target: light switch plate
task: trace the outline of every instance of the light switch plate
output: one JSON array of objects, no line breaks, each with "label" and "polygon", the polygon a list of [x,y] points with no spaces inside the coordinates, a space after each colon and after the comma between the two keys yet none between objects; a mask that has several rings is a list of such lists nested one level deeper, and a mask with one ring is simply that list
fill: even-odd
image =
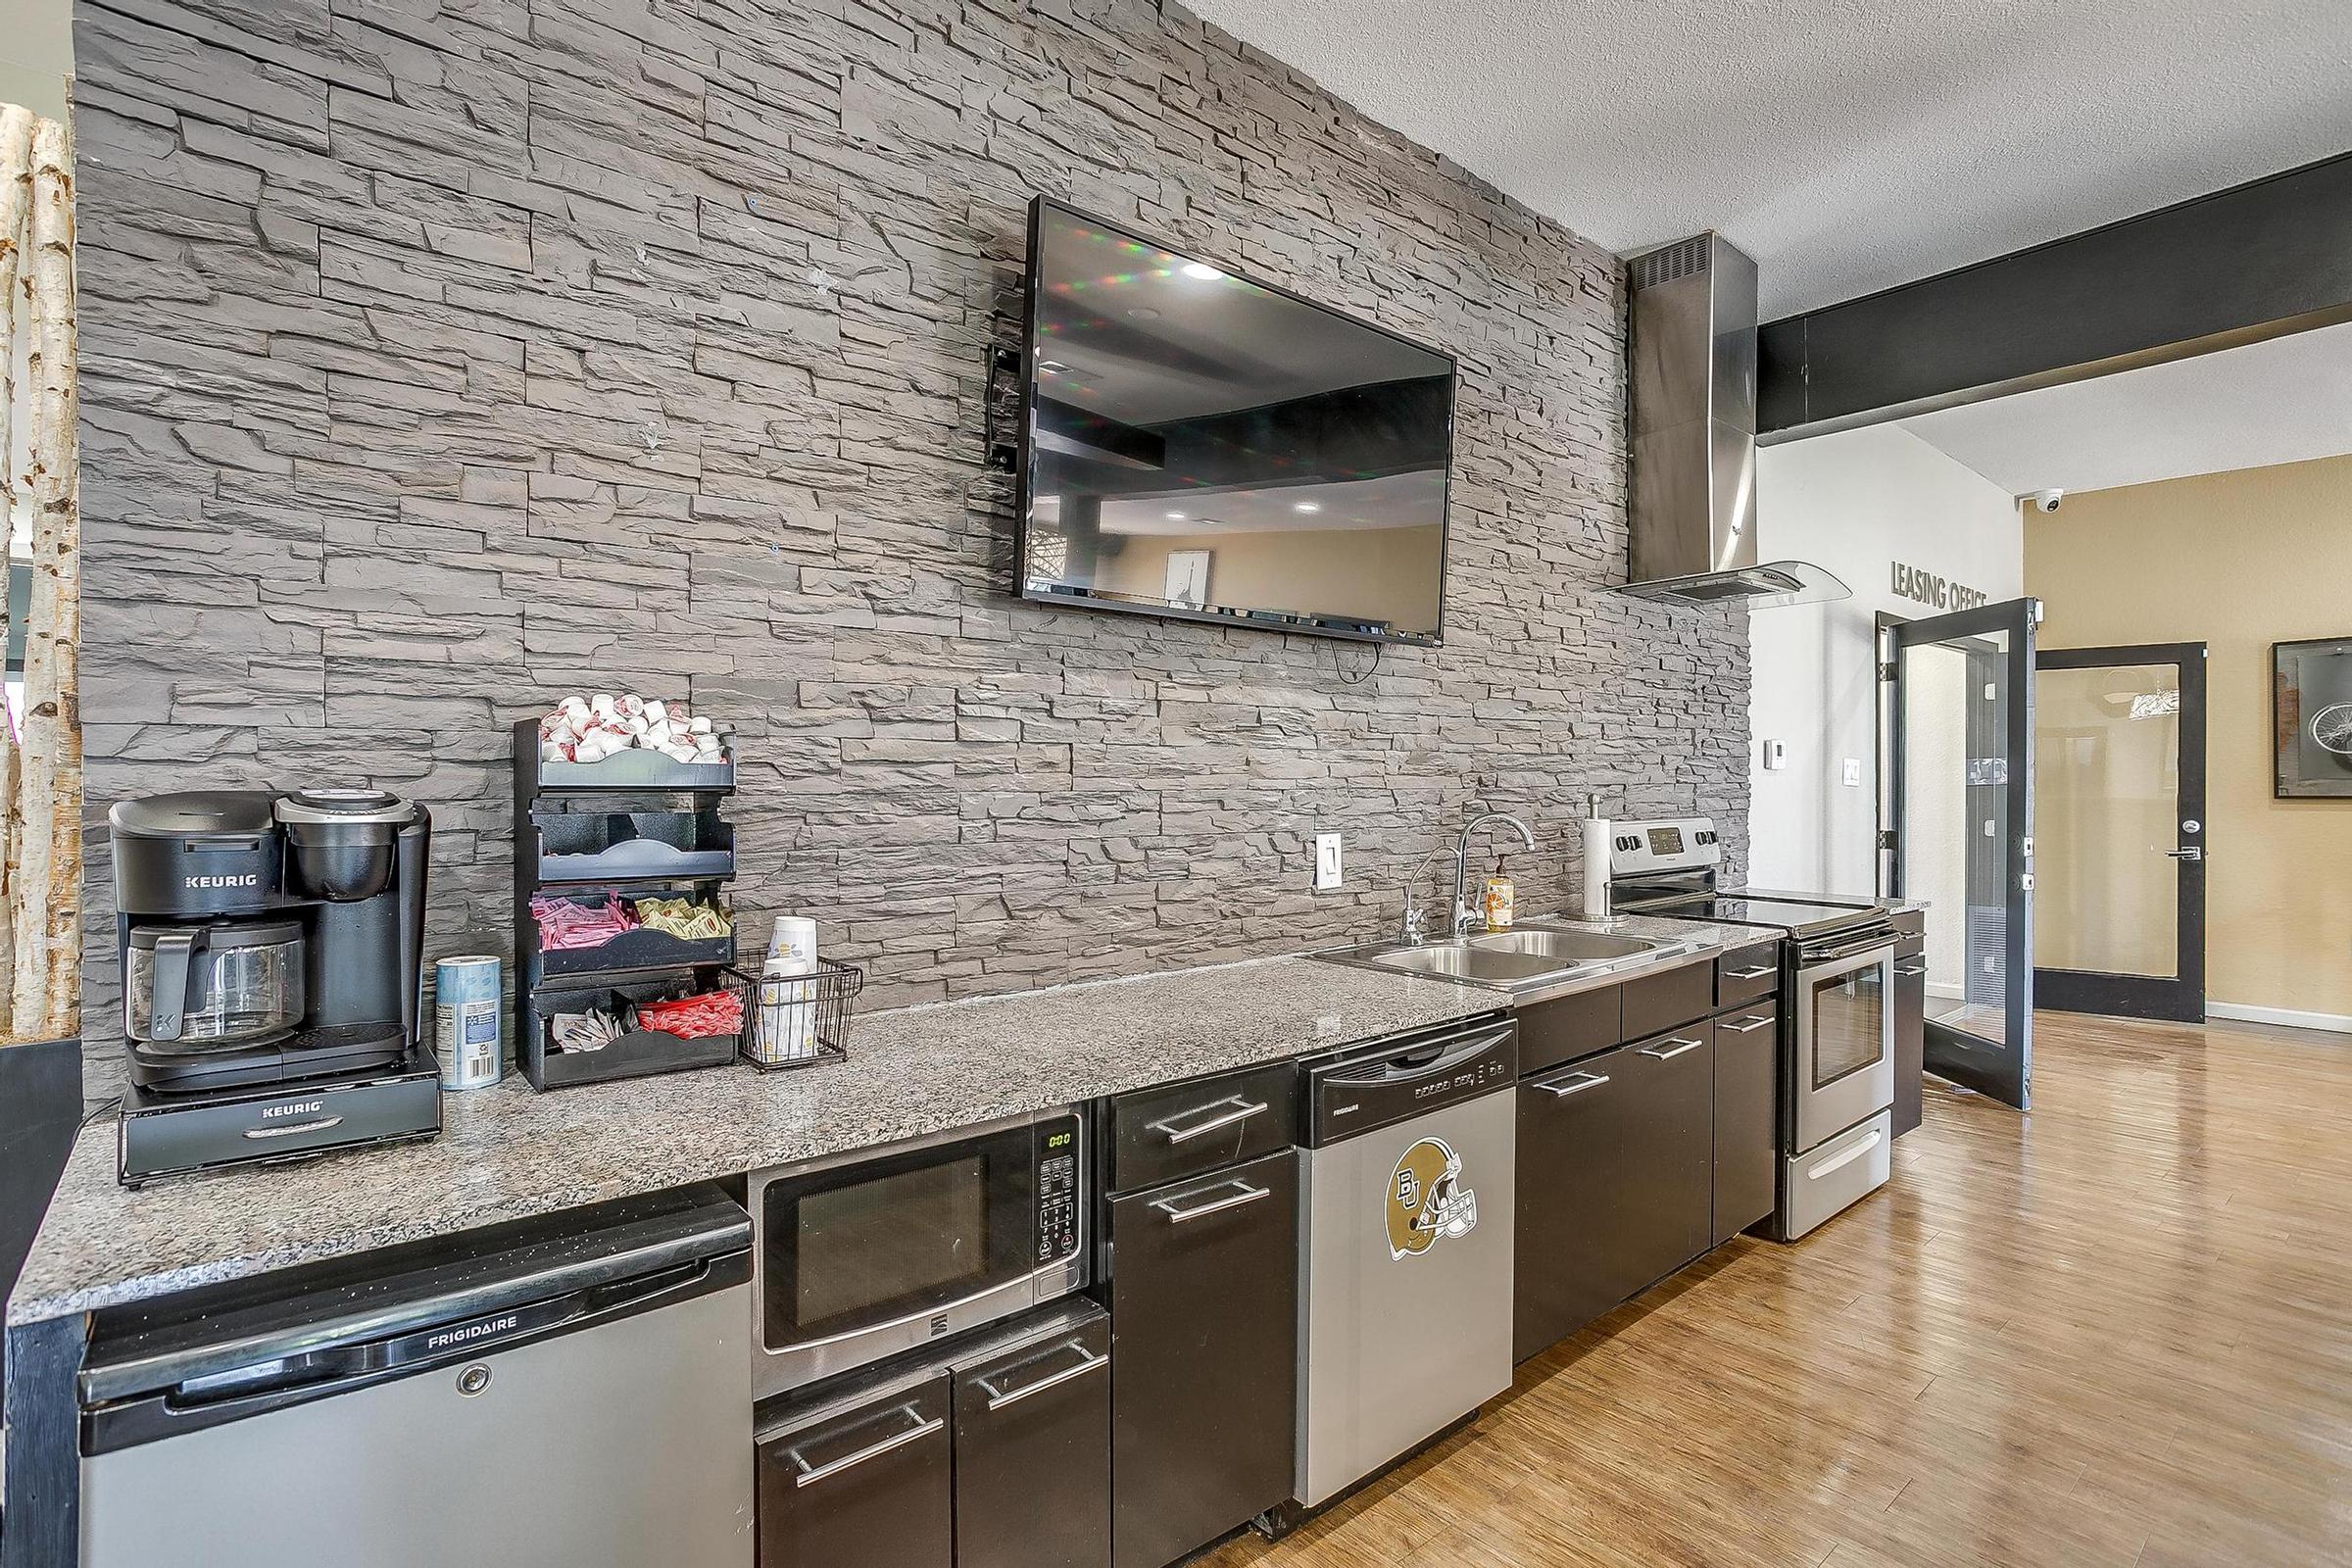
[{"label": "light switch plate", "polygon": [[1320,833],[1315,836],[1315,858],[1313,886],[1317,892],[1339,888],[1343,883],[1342,835],[1335,833]]},{"label": "light switch plate", "polygon": [[1785,766],[1787,750],[1785,742],[1777,739],[1764,739],[1762,743],[1762,766],[1768,770],[1778,770]]},{"label": "light switch plate", "polygon": [[1862,763],[1859,759],[1844,759],[1842,764],[1842,783],[1850,787],[1859,787],[1863,784]]}]

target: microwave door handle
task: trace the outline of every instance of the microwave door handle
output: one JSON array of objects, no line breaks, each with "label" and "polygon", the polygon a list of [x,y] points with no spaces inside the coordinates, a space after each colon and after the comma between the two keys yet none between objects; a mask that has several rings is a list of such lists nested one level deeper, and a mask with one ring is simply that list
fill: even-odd
[{"label": "microwave door handle", "polygon": [[912,1404],[906,1404],[894,1411],[916,1424],[863,1447],[820,1465],[812,1466],[799,1448],[789,1449],[789,1458],[800,1472],[795,1478],[795,1488],[807,1488],[944,1430],[946,1425],[945,1417],[924,1418]]}]

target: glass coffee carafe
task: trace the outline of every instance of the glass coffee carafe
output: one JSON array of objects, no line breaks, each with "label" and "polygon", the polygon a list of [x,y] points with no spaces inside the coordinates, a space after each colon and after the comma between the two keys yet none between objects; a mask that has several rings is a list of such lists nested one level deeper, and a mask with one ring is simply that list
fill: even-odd
[{"label": "glass coffee carafe", "polygon": [[195,1051],[256,1045],[293,1033],[306,1011],[304,935],[298,919],[182,925],[133,926],[125,955],[123,1005],[125,1033],[134,1042]]}]

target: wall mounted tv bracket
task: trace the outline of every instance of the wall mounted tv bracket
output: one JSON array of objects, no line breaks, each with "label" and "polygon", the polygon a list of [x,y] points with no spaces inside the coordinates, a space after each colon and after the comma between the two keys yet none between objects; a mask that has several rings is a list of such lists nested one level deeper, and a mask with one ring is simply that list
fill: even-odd
[{"label": "wall mounted tv bracket", "polygon": [[1020,451],[1016,442],[1003,439],[1000,408],[1008,404],[1016,418],[1026,393],[1018,379],[1024,365],[1021,351],[999,344],[990,344],[985,351],[984,434],[989,467],[1006,473],[1015,471]]}]

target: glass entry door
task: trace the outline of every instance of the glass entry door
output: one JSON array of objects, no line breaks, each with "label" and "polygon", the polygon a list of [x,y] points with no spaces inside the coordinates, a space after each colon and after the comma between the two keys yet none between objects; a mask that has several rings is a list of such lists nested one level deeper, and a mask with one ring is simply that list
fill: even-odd
[{"label": "glass entry door", "polygon": [[1890,889],[1896,896],[1925,904],[1925,1068],[1929,1072],[2022,1109],[2029,1103],[2034,987],[2033,961],[2034,600],[2020,600],[1886,627],[1886,672],[1890,684],[1888,780]]},{"label": "glass entry door", "polygon": [[2035,794],[2040,825],[2034,932],[2037,998],[2044,1007],[2109,1015],[2201,1021],[2204,1016],[2206,649],[2203,643],[2040,651],[2035,707]]}]

